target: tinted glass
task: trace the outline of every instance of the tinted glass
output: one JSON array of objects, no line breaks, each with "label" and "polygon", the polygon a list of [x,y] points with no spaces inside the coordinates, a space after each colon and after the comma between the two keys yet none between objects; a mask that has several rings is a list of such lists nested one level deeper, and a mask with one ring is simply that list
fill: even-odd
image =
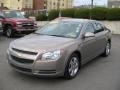
[{"label": "tinted glass", "polygon": [[3,18],[4,15],[3,12],[0,12],[0,18]]},{"label": "tinted glass", "polygon": [[94,24],[95,28],[95,33],[96,33],[100,32],[104,30],[102,25],[100,23],[96,23]]},{"label": "tinted glass", "polygon": [[90,32],[94,33],[95,30],[94,29],[93,24],[89,23],[91,24],[88,24],[85,30],[85,32]]},{"label": "tinted glass", "polygon": [[22,14],[21,12],[17,11],[5,11],[4,14],[5,17],[10,18],[25,18]]}]

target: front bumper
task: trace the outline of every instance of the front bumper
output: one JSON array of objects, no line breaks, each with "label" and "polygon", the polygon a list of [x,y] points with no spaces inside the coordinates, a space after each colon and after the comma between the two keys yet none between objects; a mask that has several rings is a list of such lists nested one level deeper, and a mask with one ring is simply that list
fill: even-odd
[{"label": "front bumper", "polygon": [[37,30],[37,28],[33,28],[35,29],[16,29],[15,32],[24,34],[29,33],[31,33]]},{"label": "front bumper", "polygon": [[24,27],[20,26],[22,27],[14,27],[13,30],[17,33],[30,33],[35,31],[39,29],[38,28],[37,26],[28,27]]},{"label": "front bumper", "polygon": [[17,29],[18,32],[27,31],[34,31],[38,29],[36,28],[34,29]]},{"label": "front bumper", "polygon": [[9,51],[7,55],[8,61],[9,63],[12,68],[17,71],[21,73],[28,74],[29,75],[44,76],[50,77],[57,76],[55,77],[62,76],[64,75],[64,71],[63,64],[61,61],[62,60],[54,61],[43,61],[39,60],[38,62],[38,60],[34,60],[33,63],[25,64],[27,63],[22,63],[17,61],[13,58],[10,56],[14,54],[13,53],[9,53]]}]

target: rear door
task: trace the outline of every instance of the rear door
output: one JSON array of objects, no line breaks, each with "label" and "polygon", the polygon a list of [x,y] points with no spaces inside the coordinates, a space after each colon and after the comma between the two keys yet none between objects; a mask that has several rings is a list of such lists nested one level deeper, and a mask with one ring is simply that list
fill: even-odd
[{"label": "rear door", "polygon": [[106,32],[104,29],[103,25],[102,24],[98,22],[94,22],[93,24],[95,28],[95,32],[96,44],[95,43],[96,51],[96,55],[98,55],[102,53],[105,49],[106,41],[106,34],[105,36]]}]

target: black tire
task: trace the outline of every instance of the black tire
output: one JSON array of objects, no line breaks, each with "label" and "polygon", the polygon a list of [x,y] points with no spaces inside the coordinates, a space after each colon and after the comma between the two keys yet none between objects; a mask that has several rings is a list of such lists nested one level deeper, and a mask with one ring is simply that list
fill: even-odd
[{"label": "black tire", "polygon": [[6,32],[4,28],[3,31],[3,35],[6,36]]},{"label": "black tire", "polygon": [[[64,78],[67,79],[74,79],[72,78],[76,77],[76,75],[77,75],[80,68],[80,59],[77,54],[72,54],[69,59],[64,73]],[[73,72],[76,73],[72,75],[72,73],[70,73],[70,68],[73,68],[71,67],[71,63],[73,59],[74,58],[78,59],[76,60],[76,64],[79,64],[77,65],[76,66],[76,71]],[[75,63],[74,62],[74,64],[75,64]],[[74,66],[74,68],[75,68],[75,67]]]},{"label": "black tire", "polygon": [[7,26],[5,31],[4,32],[7,37],[9,37],[9,38],[14,36],[14,32],[11,26]]},{"label": "black tire", "polygon": [[105,58],[106,57],[110,55],[111,43],[108,41],[105,47],[104,53],[102,54]]}]

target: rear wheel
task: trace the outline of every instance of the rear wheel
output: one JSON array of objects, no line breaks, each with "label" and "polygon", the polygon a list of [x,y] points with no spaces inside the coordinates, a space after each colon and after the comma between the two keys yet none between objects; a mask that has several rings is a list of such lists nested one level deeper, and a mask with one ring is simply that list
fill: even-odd
[{"label": "rear wheel", "polygon": [[80,65],[80,60],[77,54],[73,54],[73,56],[72,54],[68,61],[68,63],[66,67],[65,74],[64,72],[64,77],[67,79],[71,79],[75,77],[78,73]]},{"label": "rear wheel", "polygon": [[111,47],[111,43],[108,41],[106,45],[105,50],[103,54],[104,57],[105,55],[105,57],[109,56]]}]

